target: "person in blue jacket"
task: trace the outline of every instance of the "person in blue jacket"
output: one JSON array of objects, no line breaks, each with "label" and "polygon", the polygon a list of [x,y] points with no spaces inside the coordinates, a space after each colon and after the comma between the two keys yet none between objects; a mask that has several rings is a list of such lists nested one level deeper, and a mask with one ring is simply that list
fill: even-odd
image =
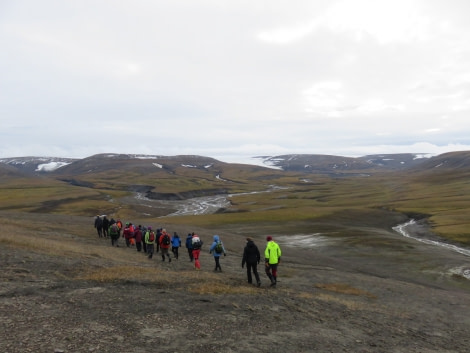
[{"label": "person in blue jacket", "polygon": [[213,238],[213,243],[212,243],[210,248],[209,253],[213,254],[215,262],[215,267],[214,271],[220,270],[218,271],[222,272],[222,270],[220,264],[220,258],[222,254],[226,257],[226,252],[223,244],[220,239],[219,235],[214,235]]},{"label": "person in blue jacket", "polygon": [[190,233],[188,233],[185,243],[185,245],[187,249],[189,257],[191,262],[193,261],[193,256],[192,252],[193,248],[192,243],[192,234]]},{"label": "person in blue jacket", "polygon": [[174,235],[171,240],[172,249],[172,253],[173,253],[175,258],[178,259],[179,255],[179,247],[181,247],[181,240],[177,232],[174,232]]}]

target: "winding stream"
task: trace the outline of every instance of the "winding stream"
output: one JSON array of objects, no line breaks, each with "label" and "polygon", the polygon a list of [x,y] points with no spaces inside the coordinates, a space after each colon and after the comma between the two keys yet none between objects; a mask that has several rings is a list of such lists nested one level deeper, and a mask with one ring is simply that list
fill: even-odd
[{"label": "winding stream", "polygon": [[147,198],[144,194],[140,193],[136,194],[135,198],[141,201],[144,201],[153,207],[162,207],[164,206],[178,210],[164,217],[171,216],[196,215],[209,214],[213,213],[220,209],[229,207],[231,203],[228,198],[235,196],[237,196],[272,192],[275,190],[288,189],[274,185],[270,185],[267,190],[233,194],[198,197],[185,200],[156,200]]},{"label": "winding stream", "polygon": [[[392,228],[395,231],[405,237],[410,238],[423,243],[431,245],[438,246],[463,255],[470,257],[470,250],[455,245],[433,240],[429,239],[412,236],[407,230],[407,228],[417,225],[416,220],[413,219],[405,223]],[[463,266],[457,268],[451,269],[451,273],[457,274],[462,276],[470,280],[470,268],[467,266]]]},{"label": "winding stream", "polygon": [[452,251],[457,252],[466,256],[470,256],[470,250],[446,243],[432,240],[413,236],[408,233],[406,229],[411,226],[415,225],[416,221],[413,219],[405,223],[392,228],[395,231],[399,233],[405,237],[409,238],[428,244],[442,247],[448,249]]}]

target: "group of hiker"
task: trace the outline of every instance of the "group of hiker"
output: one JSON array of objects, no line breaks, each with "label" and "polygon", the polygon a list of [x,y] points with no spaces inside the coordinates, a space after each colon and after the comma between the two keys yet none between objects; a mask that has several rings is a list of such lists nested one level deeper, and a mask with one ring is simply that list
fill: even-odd
[{"label": "group of hiker", "polygon": [[[109,221],[106,216],[97,215],[95,218],[95,227],[99,237],[110,238],[112,246],[119,247],[118,241],[121,235],[124,239],[127,247],[135,247],[138,252],[143,252],[151,260],[155,252],[161,253],[163,263],[167,257],[171,263],[170,248],[175,259],[179,259],[179,248],[182,247],[182,241],[176,231],[172,236],[163,228],[154,229],[150,226],[135,225],[128,221],[124,225],[120,219],[114,220],[112,217]],[[261,254],[253,239],[248,237],[243,253],[242,260],[242,268],[246,267],[248,283],[253,284],[252,274],[255,276],[256,284],[260,288],[261,282],[257,267],[261,260]],[[277,283],[277,268],[281,258],[281,250],[279,245],[273,240],[272,236],[267,236],[266,240],[267,242],[264,253],[265,265],[265,272],[271,283],[271,287],[275,287]],[[194,262],[194,266],[196,270],[200,270],[201,266],[199,258],[203,242],[198,235],[193,232],[188,234],[185,240],[185,246],[187,250],[190,262]],[[220,264],[220,256],[226,256],[226,250],[218,234],[214,236],[208,252],[213,255],[215,263],[214,271],[222,271]]]}]

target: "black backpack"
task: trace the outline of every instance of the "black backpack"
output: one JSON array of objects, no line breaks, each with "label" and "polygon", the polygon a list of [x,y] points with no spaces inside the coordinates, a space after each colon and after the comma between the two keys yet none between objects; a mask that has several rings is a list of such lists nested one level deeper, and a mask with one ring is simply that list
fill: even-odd
[{"label": "black backpack", "polygon": [[168,234],[166,234],[164,236],[163,235],[162,244],[167,245],[169,245],[171,241],[170,242],[170,238]]}]

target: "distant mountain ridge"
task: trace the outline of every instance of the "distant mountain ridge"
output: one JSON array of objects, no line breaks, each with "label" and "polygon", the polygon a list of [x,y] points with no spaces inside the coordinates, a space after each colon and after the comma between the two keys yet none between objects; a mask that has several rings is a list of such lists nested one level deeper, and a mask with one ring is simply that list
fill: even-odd
[{"label": "distant mountain ridge", "polygon": [[[356,173],[372,173],[392,171],[415,170],[431,170],[437,168],[470,168],[470,150],[461,152],[451,152],[435,156],[422,153],[381,154],[358,157],[346,157],[331,155],[305,154],[293,154],[274,156],[259,156],[254,158],[259,159],[266,168],[273,168],[283,171],[337,175]],[[47,173],[72,175],[97,172],[114,169],[133,168],[142,172],[158,168],[170,171],[177,167],[197,168],[202,169],[215,165],[220,166],[232,164],[219,161],[214,158],[194,155],[163,156],[159,155],[123,154],[105,153],[79,159],[75,158],[47,157],[26,157],[4,158],[0,159],[0,175],[5,174],[11,175],[16,172],[20,175],[39,175]],[[263,168],[264,167],[247,164],[246,166]]]}]

